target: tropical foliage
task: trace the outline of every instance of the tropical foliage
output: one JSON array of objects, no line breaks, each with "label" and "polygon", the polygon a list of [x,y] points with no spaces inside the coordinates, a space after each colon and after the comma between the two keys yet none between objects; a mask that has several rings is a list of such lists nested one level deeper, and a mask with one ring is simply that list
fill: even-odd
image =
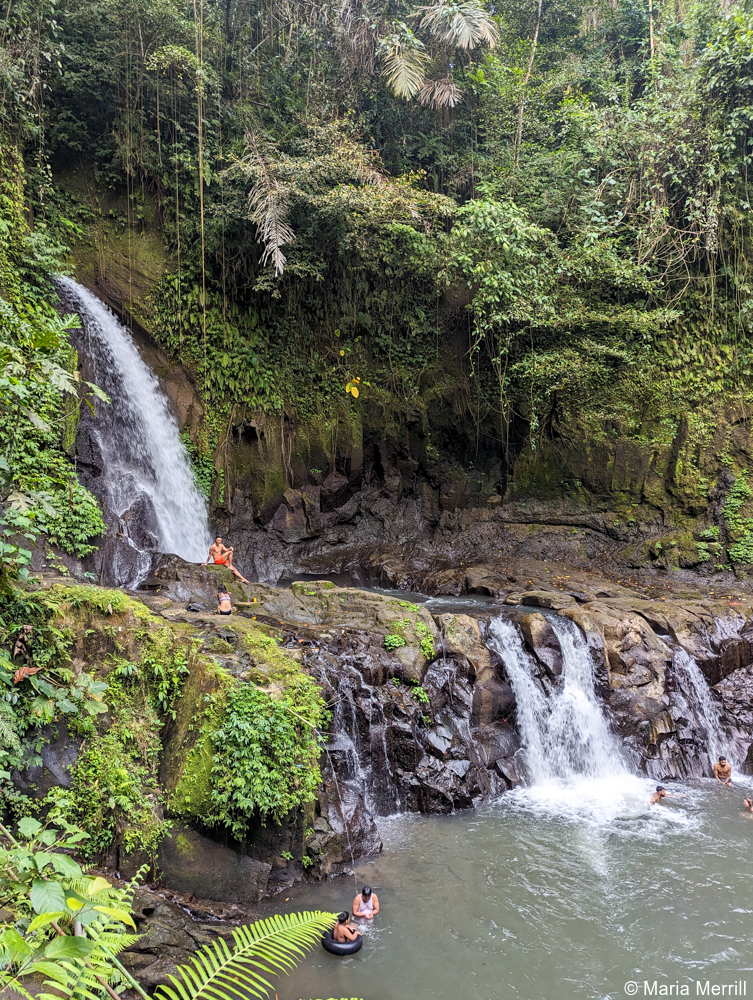
[{"label": "tropical foliage", "polygon": [[[31,996],[23,982],[27,976],[43,977],[42,1000],[90,1000],[107,995],[114,1000],[126,989],[135,989],[144,1000],[152,1000],[116,956],[137,940],[136,927],[129,909],[136,883],[117,889],[100,876],[87,876],[68,852],[77,848],[87,835],[67,822],[57,810],[51,810],[45,825],[29,817],[20,821],[16,837],[0,826],[0,904],[13,911],[14,920],[0,928],[0,992],[8,988],[27,998]],[[159,986],[155,1000],[206,1000],[220,996],[225,998],[266,997],[274,987],[270,978],[290,971],[335,921],[335,915],[318,911],[275,916],[234,930],[232,945],[219,937],[196,953],[189,966],[179,967],[177,976],[169,976],[172,985]]]}]

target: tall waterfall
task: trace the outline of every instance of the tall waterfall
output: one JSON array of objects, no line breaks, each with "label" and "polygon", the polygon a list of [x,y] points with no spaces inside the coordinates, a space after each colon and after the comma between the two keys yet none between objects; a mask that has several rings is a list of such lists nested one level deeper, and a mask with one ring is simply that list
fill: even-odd
[{"label": "tall waterfall", "polygon": [[96,489],[108,512],[118,520],[118,532],[134,552],[109,569],[110,578],[117,584],[136,585],[148,573],[152,551],[174,553],[191,562],[205,559],[210,542],[205,501],[196,486],[175,418],[157,379],[142,358],[130,333],[96,296],[68,277],[58,277],[55,282],[66,304],[80,315],[83,329],[82,343],[96,383],[110,395],[111,405],[97,403],[93,434],[100,451],[102,468]]},{"label": "tall waterfall", "polygon": [[518,725],[531,781],[535,784],[579,778],[607,778],[628,774],[617,739],[611,732],[594,688],[593,666],[586,640],[575,624],[563,618],[549,619],[559,640],[563,655],[562,675],[547,694],[536,665],[524,649],[519,632],[510,622],[498,617],[490,624],[490,642],[502,659],[516,697]]}]

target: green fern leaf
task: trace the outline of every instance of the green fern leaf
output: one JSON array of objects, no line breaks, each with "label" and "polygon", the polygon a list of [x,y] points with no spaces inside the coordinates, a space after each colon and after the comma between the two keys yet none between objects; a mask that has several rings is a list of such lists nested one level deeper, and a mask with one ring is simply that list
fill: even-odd
[{"label": "green fern leaf", "polygon": [[199,950],[191,959],[191,964],[178,967],[177,976],[169,976],[173,986],[159,986],[156,994],[157,1000],[246,1000],[250,997],[265,998],[273,986],[266,977],[288,972],[320,940],[323,933],[337,920],[334,914],[316,911],[296,914],[277,915],[234,930],[232,948],[221,937]]}]

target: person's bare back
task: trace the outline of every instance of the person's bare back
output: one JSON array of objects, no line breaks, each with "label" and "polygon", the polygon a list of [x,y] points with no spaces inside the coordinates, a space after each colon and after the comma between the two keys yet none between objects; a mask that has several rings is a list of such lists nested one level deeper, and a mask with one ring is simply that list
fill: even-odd
[{"label": "person's bare back", "polygon": [[649,801],[649,805],[660,804],[664,798],[670,798],[674,797],[679,798],[685,798],[686,796],[681,793],[668,793],[663,786],[656,786],[656,790]]},{"label": "person's bare back", "polygon": [[338,920],[333,930],[333,939],[336,943],[345,944],[356,940],[361,935],[355,926],[348,922],[349,915],[346,910],[338,915]]}]

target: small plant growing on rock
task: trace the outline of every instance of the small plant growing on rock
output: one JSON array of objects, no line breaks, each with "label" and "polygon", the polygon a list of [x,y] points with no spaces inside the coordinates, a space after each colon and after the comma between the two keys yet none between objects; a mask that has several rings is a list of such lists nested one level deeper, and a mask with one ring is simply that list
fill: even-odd
[{"label": "small plant growing on rock", "polygon": [[405,639],[401,636],[396,634],[387,634],[384,639],[384,648],[389,651],[392,651],[398,648],[403,647],[406,645]]},{"label": "small plant growing on rock", "polygon": [[415,631],[420,640],[420,648],[425,658],[431,660],[434,656],[434,642],[430,632],[427,626],[424,622],[417,622],[415,626]]},{"label": "small plant growing on rock", "polygon": [[425,690],[421,685],[417,685],[413,687],[412,693],[415,699],[420,703],[424,704],[428,704],[430,700],[429,696]]},{"label": "small plant growing on rock", "polygon": [[396,687],[400,687],[401,682],[400,682],[399,678],[395,677],[391,678],[391,683]]}]

